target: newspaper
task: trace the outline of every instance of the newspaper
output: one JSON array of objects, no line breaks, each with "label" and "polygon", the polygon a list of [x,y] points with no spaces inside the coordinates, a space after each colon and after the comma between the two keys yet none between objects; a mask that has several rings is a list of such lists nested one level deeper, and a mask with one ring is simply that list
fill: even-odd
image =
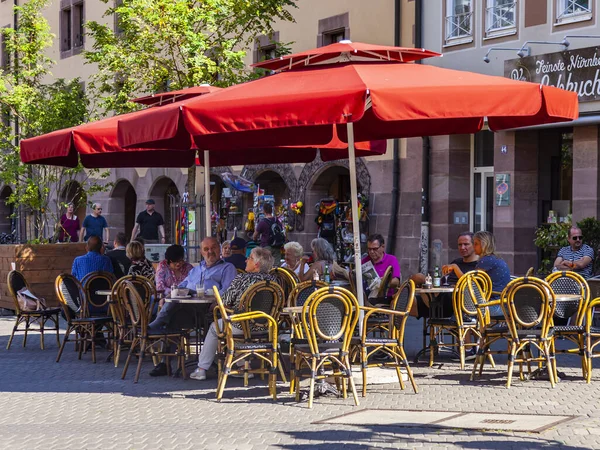
[{"label": "newspaper", "polygon": [[25,288],[19,290],[18,293],[34,300],[40,300],[39,298],[27,289]]},{"label": "newspaper", "polygon": [[376,296],[378,290],[381,283],[381,280],[374,267],[371,261],[368,261],[361,265],[362,269],[363,281],[370,293],[375,293]]}]

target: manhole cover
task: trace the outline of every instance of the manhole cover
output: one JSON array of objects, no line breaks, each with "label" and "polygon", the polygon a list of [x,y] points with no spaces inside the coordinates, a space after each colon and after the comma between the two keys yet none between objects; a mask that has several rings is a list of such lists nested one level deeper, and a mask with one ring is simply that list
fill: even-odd
[{"label": "manhole cover", "polygon": [[322,424],[333,424],[381,426],[414,427],[434,427],[470,429],[477,430],[495,430],[539,433],[551,427],[572,419],[577,416],[556,415],[484,413],[477,412],[425,411],[377,409],[364,409],[358,411],[316,422]]}]

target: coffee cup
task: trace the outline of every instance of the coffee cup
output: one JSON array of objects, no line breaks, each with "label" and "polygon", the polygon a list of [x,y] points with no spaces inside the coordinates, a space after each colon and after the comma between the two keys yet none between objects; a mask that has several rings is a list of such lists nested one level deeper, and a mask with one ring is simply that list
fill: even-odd
[{"label": "coffee cup", "polygon": [[205,295],[208,296],[214,296],[214,292],[213,288],[209,288],[205,290]]}]

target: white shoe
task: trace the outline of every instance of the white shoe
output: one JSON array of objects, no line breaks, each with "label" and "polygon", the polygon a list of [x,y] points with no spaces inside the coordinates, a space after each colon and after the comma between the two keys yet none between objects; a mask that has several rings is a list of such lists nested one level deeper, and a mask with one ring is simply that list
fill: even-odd
[{"label": "white shoe", "polygon": [[197,368],[195,371],[190,374],[190,379],[192,379],[200,381],[206,380],[207,376],[206,375],[206,371],[203,369]]}]

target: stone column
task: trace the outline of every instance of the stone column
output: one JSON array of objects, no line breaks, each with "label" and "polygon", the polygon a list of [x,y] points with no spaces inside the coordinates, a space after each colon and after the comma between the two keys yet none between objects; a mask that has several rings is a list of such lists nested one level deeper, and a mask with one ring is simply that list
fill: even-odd
[{"label": "stone column", "polygon": [[573,196],[572,211],[573,215],[572,219],[574,223],[586,217],[600,217],[600,179],[599,133],[598,126],[577,127],[573,128]]},{"label": "stone column", "polygon": [[[530,266],[537,266],[537,249],[533,243],[535,230],[539,224],[538,213],[538,161],[539,133],[535,131],[509,131],[495,133],[494,156],[494,173],[510,174],[510,206],[500,206],[494,205],[493,231],[496,238],[497,254],[505,260],[514,274],[524,274]],[[507,152],[501,152],[504,145]]]}]

